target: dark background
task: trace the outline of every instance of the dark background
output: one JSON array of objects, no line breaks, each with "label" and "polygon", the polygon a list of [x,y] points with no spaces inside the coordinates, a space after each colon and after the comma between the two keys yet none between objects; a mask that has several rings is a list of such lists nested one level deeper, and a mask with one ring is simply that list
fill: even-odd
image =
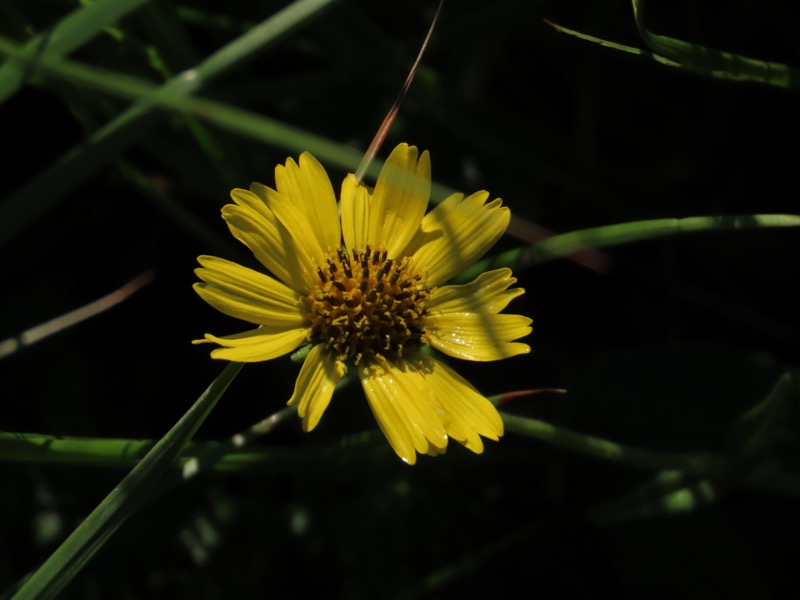
[{"label": "dark background", "polygon": [[[242,473],[208,475],[159,497],[128,522],[64,594],[73,598],[248,597],[500,597],[518,593],[543,598],[769,598],[798,579],[790,546],[800,532],[796,499],[734,485],[715,505],[686,514],[606,524],[587,521],[587,512],[643,483],[653,474],[580,456],[511,433],[477,457],[453,444],[445,456],[403,466],[380,436],[357,385],[336,396],[317,430],[305,435],[295,418],[260,443],[284,451],[282,461]],[[431,151],[434,180],[467,192],[484,188],[501,197],[515,215],[557,232],[646,219],[703,215],[797,213],[797,92],[705,78],[557,33],[543,19],[602,38],[642,48],[628,2],[447,2],[422,65],[381,155],[402,140]],[[144,271],[154,270],[156,280],[120,306],[0,361],[0,428],[7,431],[118,438],[159,438],[223,368],[189,340],[244,328],[200,301],[191,290],[197,255],[209,253],[254,264],[228,235],[219,213],[230,189],[257,180],[272,186],[274,166],[291,153],[210,127],[219,157],[202,152],[181,118],[165,114],[0,251],[0,340],[103,296]],[[771,229],[677,236],[606,249],[608,269],[598,273],[565,259],[516,273],[527,293],[510,308],[535,319],[531,354],[494,364],[452,363],[486,395],[521,389],[559,387],[570,393],[518,399],[505,410],[622,442],[662,451],[725,451],[734,420],[765,397],[779,375],[798,361],[797,230]],[[401,1],[387,4],[355,0],[336,3],[325,14],[219,79],[202,93],[364,150],[397,94],[435,11],[435,2]],[[124,470],[0,463],[0,587],[5,589],[38,565],[125,474]],[[147,64],[145,47],[156,47],[172,74],[190,67],[286,3],[233,1],[224,4],[155,2],[118,24],[126,36],[102,35],[71,55],[76,60],[159,82],[162,76]],[[54,80],[37,79],[0,107],[0,199],[12,195],[126,106],[125,102]],[[791,1],[649,2],[648,24],[652,31],[759,58],[800,66],[800,16]],[[247,366],[197,435],[201,440],[223,440],[284,406],[299,368],[287,358]],[[21,42],[74,8],[70,2],[52,1],[0,10],[0,34]],[[191,212],[224,242],[192,234],[125,174],[134,167],[173,204]],[[786,467],[797,463],[793,413],[773,460]],[[194,22],[182,7],[229,17],[221,26]],[[173,36],[163,35],[149,10],[174,20]],[[496,250],[515,248],[523,242],[507,235]],[[336,188],[346,171],[329,167]],[[345,446],[373,431],[355,452]]]}]

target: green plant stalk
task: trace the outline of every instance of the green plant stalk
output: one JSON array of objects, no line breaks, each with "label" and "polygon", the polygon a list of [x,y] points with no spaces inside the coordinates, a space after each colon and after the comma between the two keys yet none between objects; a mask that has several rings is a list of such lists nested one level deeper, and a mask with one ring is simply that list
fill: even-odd
[{"label": "green plant stalk", "polygon": [[23,600],[54,598],[88,562],[157,485],[163,473],[172,465],[243,366],[241,363],[229,363],[189,410],[92,512],[21,587],[13,598]]}]

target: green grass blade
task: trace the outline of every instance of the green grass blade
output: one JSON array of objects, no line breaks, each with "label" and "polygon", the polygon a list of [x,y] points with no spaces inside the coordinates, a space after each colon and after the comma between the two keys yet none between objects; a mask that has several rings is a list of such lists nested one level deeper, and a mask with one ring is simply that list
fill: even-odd
[{"label": "green grass blade", "polygon": [[725,52],[666,36],[653,34],[644,26],[643,17],[645,10],[645,0],[632,0],[634,17],[641,36],[648,47],[655,52],[678,63],[682,69],[710,77],[739,81],[748,81],[785,88],[800,88],[800,71],[781,63],[760,60],[733,53]]},{"label": "green grass blade", "polygon": [[490,258],[481,260],[459,276],[456,281],[469,281],[486,270],[504,267],[522,269],[580,252],[587,248],[600,248],[656,239],[678,234],[747,229],[794,227],[800,226],[800,215],[733,215],[731,216],[704,216],[675,219],[660,219],[639,221],[596,227],[553,236],[535,245],[514,249]]},{"label": "green grass blade", "polygon": [[[144,81],[105,70],[82,66],[55,55],[28,56],[24,49],[6,39],[0,38],[0,54],[4,54],[23,65],[33,65],[49,75],[59,77],[72,83],[102,90],[124,98],[135,99],[137,103],[98,131],[81,147],[70,151],[38,177],[5,201],[0,208],[0,249],[82,183],[100,166],[143,137],[162,118],[156,108],[167,107],[208,119],[220,113],[219,118],[228,124],[228,128],[246,134],[257,124],[255,135],[267,137],[276,142],[297,136],[295,147],[313,139],[326,148],[331,156],[348,155],[341,146],[270,120],[257,118],[249,113],[225,107],[219,103],[192,103],[191,95],[214,78],[268,45],[273,43],[331,4],[335,0],[298,0],[289,6],[221,49],[195,68],[184,72],[160,87]],[[357,164],[361,154],[351,150],[351,162]]]},{"label": "green grass blade", "polygon": [[638,56],[643,56],[672,67],[681,67],[680,63],[670,60],[667,58],[643,49],[629,46],[617,43],[576,31],[552,22],[545,20],[545,22],[557,31],[595,44]]},{"label": "green grass blade", "polygon": [[570,29],[546,20],[544,21],[559,32],[612,49],[648,58],[667,66],[681,69],[704,76],[735,81],[746,81],[785,88],[800,89],[800,71],[785,64],[752,58],[737,54],[718,50],[678,39],[652,33],[643,26],[643,0],[632,0],[635,19],[640,35],[650,50],[641,49],[606,40]]},{"label": "green grass blade", "polygon": [[[57,23],[45,33],[38,34],[26,43],[21,52],[27,57],[32,58],[45,54],[59,56],[67,54],[79,47],[109,26],[150,0],[98,0],[79,7]],[[14,93],[25,83],[27,67],[23,62],[8,62],[0,67],[0,104]]]},{"label": "green grass blade", "polygon": [[229,363],[189,410],[173,427],[72,533],[32,576],[22,586],[14,597],[20,600],[54,598],[85,565],[141,503],[144,498],[160,481],[161,475],[171,466],[243,366],[241,363]]}]

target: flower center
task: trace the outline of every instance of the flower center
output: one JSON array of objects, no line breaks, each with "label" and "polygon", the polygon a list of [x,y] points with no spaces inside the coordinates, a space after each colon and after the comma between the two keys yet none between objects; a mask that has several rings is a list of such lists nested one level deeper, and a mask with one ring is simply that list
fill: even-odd
[{"label": "flower center", "polygon": [[421,275],[408,273],[409,258],[398,261],[388,258],[386,250],[367,247],[364,252],[353,249],[350,253],[340,250],[326,259],[326,264],[317,267],[318,285],[305,300],[309,312],[308,318],[312,326],[310,338],[324,343],[337,354],[337,359],[343,361],[354,356],[356,364],[364,357],[390,360],[402,357],[405,350],[427,343],[422,323],[429,291],[420,288]]}]

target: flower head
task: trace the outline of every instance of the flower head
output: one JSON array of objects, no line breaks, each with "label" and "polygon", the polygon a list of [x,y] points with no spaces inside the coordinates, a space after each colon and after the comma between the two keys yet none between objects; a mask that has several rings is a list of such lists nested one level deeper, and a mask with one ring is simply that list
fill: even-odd
[{"label": "flower head", "polygon": [[308,153],[275,168],[276,190],[255,182],[248,190],[236,189],[230,194],[235,204],[223,206],[222,215],[234,236],[246,245],[273,277],[216,257],[200,256],[196,292],[219,311],[259,326],[238,334],[219,337],[206,333],[204,341],[218,344],[211,357],[240,362],[264,361],[284,355],[309,342],[313,345],[302,366],[289,405],[297,405],[306,432],[314,428],[330,402],[335,386],[350,366],[358,376],[376,420],[396,453],[406,462],[414,465],[417,452],[432,455],[443,453],[450,437],[477,453],[483,452],[482,436],[496,441],[504,433],[501,418],[492,404],[452,369],[421,349],[428,345],[450,356],[475,361],[490,361],[529,352],[529,346],[513,341],[530,333],[530,318],[500,313],[523,289],[509,287],[516,282],[508,268],[486,272],[467,285],[441,285],[480,258],[503,235],[510,218],[509,210],[483,190],[467,197],[454,193],[426,215],[430,190],[430,161],[427,150],[420,155],[415,147],[401,144],[389,155],[372,192],[349,174],[342,184],[339,207],[329,179],[322,166]]}]

